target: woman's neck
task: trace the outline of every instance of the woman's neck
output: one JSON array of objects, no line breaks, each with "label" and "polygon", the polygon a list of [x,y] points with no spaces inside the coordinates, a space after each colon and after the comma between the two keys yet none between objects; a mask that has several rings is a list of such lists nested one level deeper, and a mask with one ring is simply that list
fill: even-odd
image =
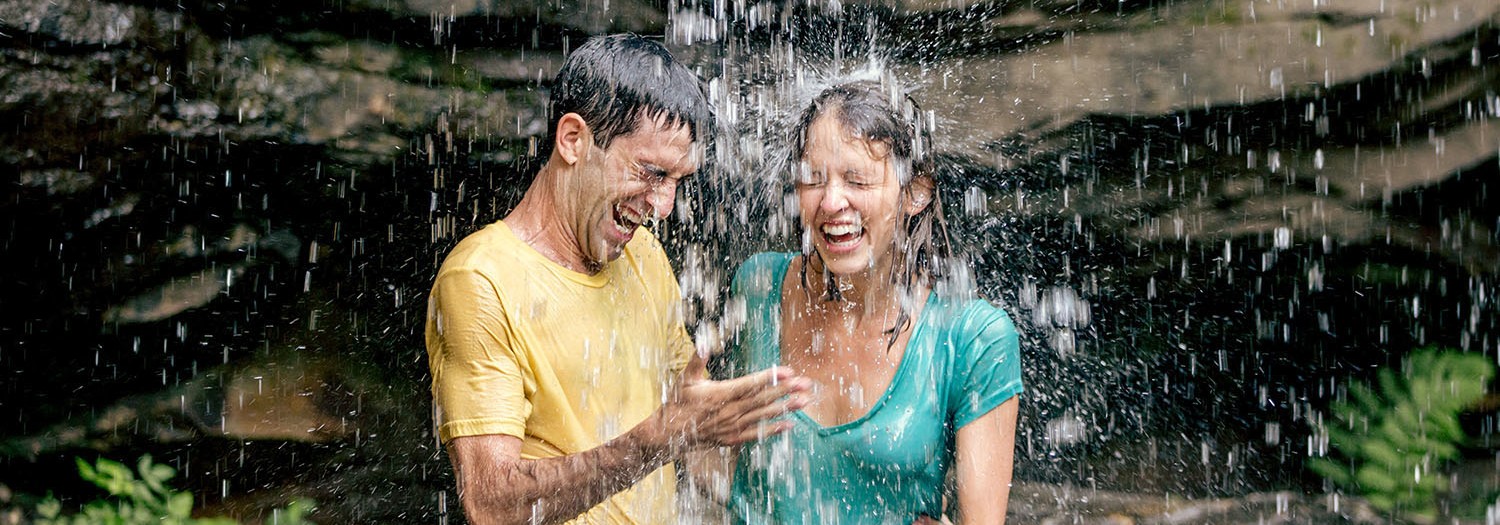
[{"label": "woman's neck", "polygon": [[[828,276],[821,264],[816,264],[816,257],[802,257],[802,263],[806,272],[805,290],[810,311],[835,317],[852,327],[865,325],[869,322],[892,323],[900,311],[902,288],[895,278],[892,264],[875,267],[856,274]],[[830,287],[837,288],[837,294],[830,293]]]}]

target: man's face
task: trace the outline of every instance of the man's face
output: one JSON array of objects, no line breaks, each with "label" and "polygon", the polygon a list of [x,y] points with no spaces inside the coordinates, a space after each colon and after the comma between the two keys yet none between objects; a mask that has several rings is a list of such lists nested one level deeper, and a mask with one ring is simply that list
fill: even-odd
[{"label": "man's face", "polygon": [[649,120],[642,118],[633,132],[615,137],[606,150],[594,146],[580,162],[572,193],[576,196],[574,226],[585,265],[596,268],[619,257],[640,226],[669,215],[675,202],[675,192],[679,184],[698,169],[701,154],[686,125],[671,125],[664,119]]}]

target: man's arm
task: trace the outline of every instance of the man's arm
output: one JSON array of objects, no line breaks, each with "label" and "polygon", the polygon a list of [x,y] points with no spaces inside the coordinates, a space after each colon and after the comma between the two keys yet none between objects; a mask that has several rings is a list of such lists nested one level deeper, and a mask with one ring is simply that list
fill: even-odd
[{"label": "man's arm", "polygon": [[647,457],[644,449],[632,451],[627,440],[616,440],[580,454],[537,460],[520,460],[521,439],[505,435],[483,435],[456,438],[450,442],[448,449],[457,476],[459,495],[469,522],[478,525],[494,523],[552,523],[576,516],[610,495],[629,486],[662,463]]},{"label": "man's arm", "polygon": [[665,463],[680,458],[685,452],[706,447],[733,445],[789,430],[791,422],[766,422],[770,419],[805,406],[810,383],[781,367],[727,381],[704,380],[702,358],[694,358],[665,405],[645,421],[619,437],[593,449],[568,456],[540,459],[520,459],[521,440],[513,436],[495,435],[454,438],[448,448],[458,479],[459,495],[468,519],[476,525],[522,523],[557,523],[574,518],[610,496],[629,487]]}]

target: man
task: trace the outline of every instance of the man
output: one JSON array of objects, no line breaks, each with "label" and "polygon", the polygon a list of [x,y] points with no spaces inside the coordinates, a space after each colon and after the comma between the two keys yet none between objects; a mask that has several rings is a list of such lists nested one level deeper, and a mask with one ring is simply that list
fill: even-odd
[{"label": "man", "polygon": [[443,262],[431,294],[427,327],[427,345],[440,438],[447,444],[465,513],[472,523],[667,523],[675,520],[675,476],[671,462],[694,450],[743,442],[764,434],[784,431],[789,423],[769,420],[806,404],[810,383],[782,368],[723,382],[709,381],[682,323],[680,292],[659,241],[642,226],[670,214],[677,186],[700,167],[700,137],[711,132],[710,113],[700,81],[660,45],[630,34],[594,38],[570,54],[552,87],[550,154],[518,206],[506,218],[463,239]]}]

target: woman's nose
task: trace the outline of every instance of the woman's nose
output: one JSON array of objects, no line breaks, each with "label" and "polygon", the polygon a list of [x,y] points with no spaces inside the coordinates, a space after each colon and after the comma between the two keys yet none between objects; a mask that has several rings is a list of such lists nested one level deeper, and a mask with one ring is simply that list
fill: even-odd
[{"label": "woman's nose", "polygon": [[824,211],[833,212],[841,211],[848,206],[847,191],[845,187],[841,182],[831,181],[824,186],[824,191],[820,201],[820,205]]}]

